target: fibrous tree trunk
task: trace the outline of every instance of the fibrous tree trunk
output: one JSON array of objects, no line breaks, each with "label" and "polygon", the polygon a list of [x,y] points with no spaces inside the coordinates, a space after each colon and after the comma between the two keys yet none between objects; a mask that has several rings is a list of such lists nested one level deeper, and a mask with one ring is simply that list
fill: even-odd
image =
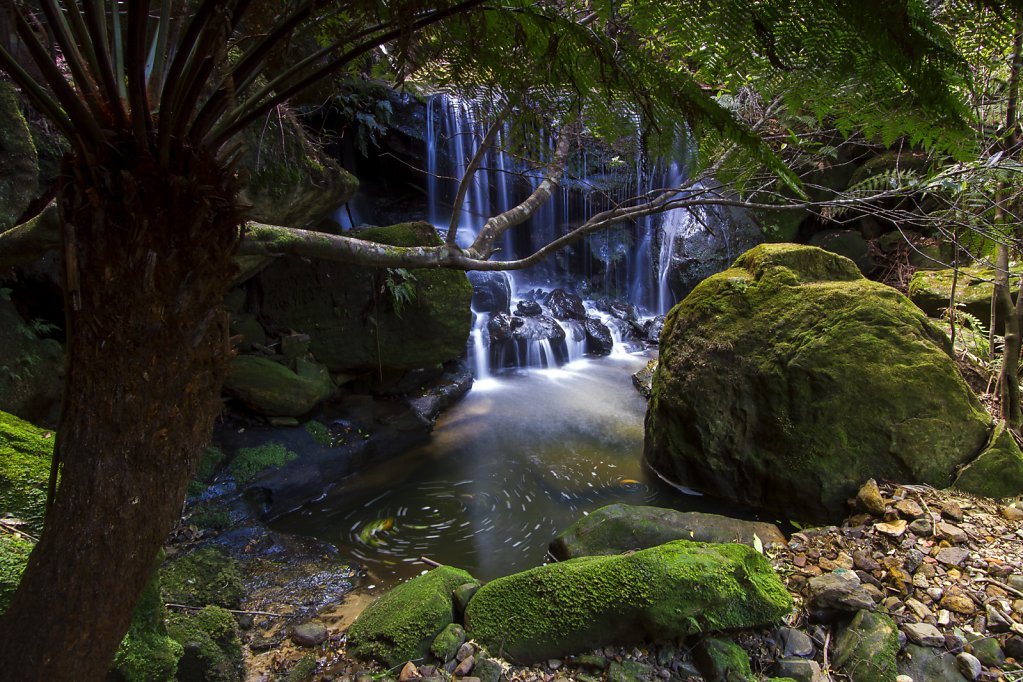
[{"label": "fibrous tree trunk", "polygon": [[220,408],[219,394],[229,355],[226,319],[219,308],[232,272],[231,257],[237,245],[239,223],[232,180],[213,159],[180,146],[170,169],[157,167],[146,150],[135,149],[130,139],[93,164],[68,161],[61,200],[66,271],[67,370],[64,400],[54,451],[61,465],[60,484],[20,585],[0,623],[0,678],[15,680],[103,680],[131,618],[133,607],[151,573],[154,559],[177,518],[186,487]]}]

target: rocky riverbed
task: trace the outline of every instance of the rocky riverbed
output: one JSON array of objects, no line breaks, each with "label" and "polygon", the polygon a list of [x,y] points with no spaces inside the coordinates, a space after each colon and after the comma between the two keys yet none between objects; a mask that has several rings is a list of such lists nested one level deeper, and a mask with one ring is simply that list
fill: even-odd
[{"label": "rocky riverbed", "polygon": [[797,606],[779,627],[687,638],[632,647],[607,647],[526,667],[511,665],[469,642],[453,647],[450,661],[414,661],[388,671],[347,657],[345,629],[370,598],[359,589],[318,608],[296,609],[273,604],[264,592],[243,602],[244,609],[289,612],[293,618],[251,617],[241,639],[248,649],[249,679],[368,680],[448,679],[553,682],[572,680],[714,680],[786,678],[816,682],[826,680],[1017,680],[1023,672],[1023,506],[924,487],[867,483],[854,501],[852,513],[841,526],[803,529],[791,536],[787,546],[768,543],[764,550]]}]

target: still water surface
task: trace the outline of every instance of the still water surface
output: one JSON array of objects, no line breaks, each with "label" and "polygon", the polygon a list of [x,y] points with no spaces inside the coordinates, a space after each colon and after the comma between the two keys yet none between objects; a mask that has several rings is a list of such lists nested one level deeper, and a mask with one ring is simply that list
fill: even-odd
[{"label": "still water surface", "polygon": [[534,369],[477,382],[471,391],[440,419],[429,443],[342,482],[329,496],[274,524],[284,530],[314,536],[332,543],[369,571],[374,582],[383,587],[426,569],[421,557],[466,569],[478,579],[486,580],[543,564],[551,538],[586,513],[614,502],[672,507],[684,510],[718,511],[702,499],[670,487],[642,465],[644,400],[632,386],[631,375],[650,359],[646,354],[621,354],[599,359],[583,359],[557,369]]}]

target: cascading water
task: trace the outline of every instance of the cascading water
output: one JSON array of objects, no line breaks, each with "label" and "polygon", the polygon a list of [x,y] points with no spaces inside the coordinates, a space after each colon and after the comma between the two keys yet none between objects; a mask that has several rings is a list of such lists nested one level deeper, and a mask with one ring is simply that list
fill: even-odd
[{"label": "cascading water", "polygon": [[473,374],[477,381],[487,380],[491,377],[490,367],[488,334],[487,327],[490,317],[489,313],[474,313],[475,320],[472,328],[471,339],[473,346],[472,356],[473,364]]}]

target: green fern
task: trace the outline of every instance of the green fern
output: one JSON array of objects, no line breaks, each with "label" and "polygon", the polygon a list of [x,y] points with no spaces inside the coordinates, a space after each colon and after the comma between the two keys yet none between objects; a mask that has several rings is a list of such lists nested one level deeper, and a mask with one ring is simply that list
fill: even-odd
[{"label": "green fern", "polygon": [[417,293],[416,284],[418,279],[406,268],[387,268],[384,281],[384,288],[390,296],[395,313],[398,317],[402,317],[404,309],[416,299]]}]

